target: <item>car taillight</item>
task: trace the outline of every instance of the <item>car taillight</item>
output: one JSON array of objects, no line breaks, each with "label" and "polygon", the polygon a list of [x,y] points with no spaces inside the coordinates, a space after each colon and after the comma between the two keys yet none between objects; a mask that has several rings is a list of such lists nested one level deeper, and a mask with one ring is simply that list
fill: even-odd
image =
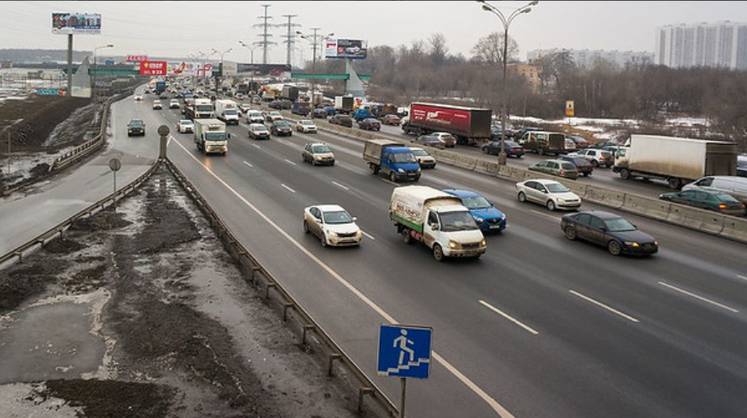
[{"label": "car taillight", "polygon": [[719,205],[719,209],[726,209],[727,207],[727,205],[723,203],[722,203],[720,204]]}]

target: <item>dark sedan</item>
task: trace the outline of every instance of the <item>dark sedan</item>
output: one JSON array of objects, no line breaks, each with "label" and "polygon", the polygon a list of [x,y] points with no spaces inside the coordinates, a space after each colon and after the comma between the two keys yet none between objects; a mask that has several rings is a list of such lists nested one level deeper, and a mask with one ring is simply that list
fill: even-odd
[{"label": "dark sedan", "polygon": [[381,126],[380,122],[376,119],[372,118],[367,118],[362,120],[358,121],[358,127],[361,129],[375,131],[380,131],[381,127]]},{"label": "dark sedan", "polygon": [[658,242],[651,236],[638,230],[636,226],[620,216],[608,212],[598,211],[584,211],[563,216],[561,220],[561,228],[566,238],[570,240],[582,239],[598,245],[606,247],[610,254],[617,256],[622,254],[633,255],[652,255],[658,251]]},{"label": "dark sedan", "polygon": [[328,114],[327,111],[322,108],[315,108],[311,113],[311,117],[314,118],[327,118]]},{"label": "dark sedan", "polygon": [[138,119],[132,119],[127,126],[128,133],[128,137],[137,135],[141,136],[145,136],[145,124],[142,120]]},{"label": "dark sedan", "polygon": [[432,135],[422,135],[416,138],[414,142],[421,145],[428,146],[440,149],[445,149],[446,145],[445,142],[436,136],[431,134]]},{"label": "dark sedan", "polygon": [[[512,157],[521,158],[525,152],[522,146],[517,143],[513,141],[506,140],[504,143],[504,147],[508,157]],[[484,153],[492,155],[498,155],[500,150],[500,140],[496,141],[493,141],[489,143],[482,146],[481,149]]]},{"label": "dark sedan", "polygon": [[334,124],[343,126],[351,128],[353,127],[353,119],[349,116],[340,114],[336,114],[336,115],[331,116],[328,121],[330,124]]},{"label": "dark sedan", "polygon": [[280,136],[292,136],[293,132],[292,133],[292,128],[289,122],[285,120],[279,120],[272,123],[270,130],[271,135]]},{"label": "dark sedan", "polygon": [[585,177],[591,175],[594,168],[591,162],[586,159],[582,157],[577,157],[560,155],[557,159],[570,162],[574,164],[579,174]]},{"label": "dark sedan", "polygon": [[665,193],[659,196],[660,199],[673,202],[700,208],[702,209],[716,211],[724,214],[736,216],[745,216],[745,206],[739,200],[728,194],[717,192],[711,192],[699,190],[685,190],[685,191]]}]

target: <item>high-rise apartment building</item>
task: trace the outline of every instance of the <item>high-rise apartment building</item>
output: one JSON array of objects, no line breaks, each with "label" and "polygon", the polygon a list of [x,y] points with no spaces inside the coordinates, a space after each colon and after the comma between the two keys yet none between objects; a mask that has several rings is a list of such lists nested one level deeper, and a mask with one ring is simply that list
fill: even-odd
[{"label": "high-rise apartment building", "polygon": [[725,22],[670,25],[657,28],[655,40],[655,63],[677,68],[683,68],[703,66],[708,67],[723,67],[743,70],[747,69],[747,24],[724,21]]}]

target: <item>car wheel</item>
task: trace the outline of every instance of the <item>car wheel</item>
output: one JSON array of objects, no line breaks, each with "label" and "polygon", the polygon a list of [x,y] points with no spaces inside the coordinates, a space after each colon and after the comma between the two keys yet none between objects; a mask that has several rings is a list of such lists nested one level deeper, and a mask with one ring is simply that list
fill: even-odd
[{"label": "car wheel", "polygon": [[304,219],[303,225],[303,229],[306,234],[310,233],[309,227],[306,221]]},{"label": "car wheel", "polygon": [[440,245],[438,244],[434,244],[432,250],[434,259],[439,262],[440,262],[444,260],[444,256],[443,251]]},{"label": "car wheel", "polygon": [[550,200],[548,200],[546,204],[547,209],[550,211],[554,211],[556,207],[554,201]]},{"label": "car wheel", "polygon": [[598,168],[599,166],[599,164],[597,160],[592,160],[591,163],[594,168]]},{"label": "car wheel", "polygon": [[391,181],[396,183],[397,180],[396,175],[394,172],[390,172],[389,179]]},{"label": "car wheel", "polygon": [[402,238],[404,243],[407,244],[411,244],[413,241],[409,230],[405,229],[402,232]]},{"label": "car wheel", "polygon": [[323,247],[327,247],[328,245],[326,238],[326,236],[323,232],[320,238],[321,242],[321,246]]},{"label": "car wheel", "polygon": [[627,169],[621,169],[620,173],[620,177],[624,180],[629,180],[631,176],[631,174],[629,170]]},{"label": "car wheel", "polygon": [[576,232],[575,227],[571,226],[569,226],[565,228],[564,233],[565,237],[569,240],[575,240],[576,238]]},{"label": "car wheel", "polygon": [[524,192],[523,191],[518,193],[518,201],[522,203],[526,202],[526,196]]},{"label": "car wheel", "polygon": [[619,256],[622,252],[622,248],[619,242],[615,241],[616,240],[611,240],[608,244],[607,246],[609,253],[613,255],[614,256]]}]

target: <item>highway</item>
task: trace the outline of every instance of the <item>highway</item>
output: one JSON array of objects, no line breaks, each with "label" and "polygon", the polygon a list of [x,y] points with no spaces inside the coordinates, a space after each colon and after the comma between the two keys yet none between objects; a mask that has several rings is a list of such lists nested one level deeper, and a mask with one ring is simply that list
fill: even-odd
[{"label": "highway", "polygon": [[[264,265],[396,402],[400,385],[395,380],[375,375],[378,324],[393,321],[433,326],[435,356],[430,379],[408,383],[408,417],[664,417],[743,416],[747,406],[747,265],[744,245],[649,219],[625,215],[628,219],[660,240],[661,252],[652,258],[641,259],[611,257],[603,248],[564,239],[559,227],[560,213],[551,213],[539,206],[517,203],[513,183],[442,165],[424,174],[419,183],[439,188],[456,187],[481,191],[508,215],[509,229],[502,234],[488,237],[488,253],[479,260],[436,262],[425,247],[403,244],[385,211],[394,184],[370,174],[362,160],[362,142],[326,133],[260,141],[249,140],[243,125],[228,128],[233,135],[226,158],[196,153],[191,134],[174,134],[168,148],[170,158],[208,200],[245,247]],[[317,240],[302,232],[302,208],[317,203],[339,203],[354,216],[367,235],[361,248],[322,248]],[[125,125],[131,117],[143,118],[151,130],[163,122],[173,129],[180,116],[178,110],[151,111],[149,95],[142,104],[127,100],[115,109],[115,135],[126,135]],[[338,163],[333,167],[314,167],[301,163],[300,151],[307,140],[324,140],[334,149]],[[605,209],[585,203],[585,209]]]}]

